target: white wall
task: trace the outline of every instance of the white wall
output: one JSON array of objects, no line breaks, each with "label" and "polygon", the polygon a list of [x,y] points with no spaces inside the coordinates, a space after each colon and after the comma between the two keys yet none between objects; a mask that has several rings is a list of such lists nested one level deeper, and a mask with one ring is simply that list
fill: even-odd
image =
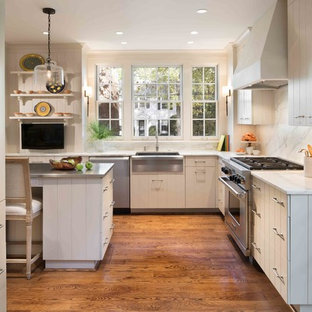
[{"label": "white wall", "polygon": [[275,91],[274,116],[274,124],[266,126],[257,126],[256,129],[259,140],[261,144],[261,148],[264,153],[268,155],[282,157],[301,163],[303,163],[303,154],[297,152],[302,148],[306,148],[307,144],[312,144],[312,127],[296,126],[288,126],[288,88],[287,86]]},{"label": "white wall", "polygon": [[[19,61],[22,56],[29,53],[36,53],[41,55],[46,59],[47,49],[47,45],[33,45],[17,44],[15,45],[7,45],[6,50],[7,55],[6,64],[6,106],[7,110],[6,115],[6,145],[7,153],[19,152],[19,129],[17,120],[9,120],[9,116],[12,116],[14,112],[33,112],[34,105],[42,100],[49,102],[58,112],[69,112],[74,114],[74,118],[68,124],[65,129],[65,149],[60,152],[79,152],[83,150],[82,133],[82,103],[82,81],[81,77],[82,69],[82,47],[78,44],[60,44],[52,45],[52,59],[64,68],[65,73],[70,73],[67,79],[67,84],[64,88],[73,90],[74,97],[69,98],[69,105],[65,104],[64,99],[57,99],[45,98],[41,99],[37,98],[33,100],[27,100],[25,105],[19,107],[17,99],[9,96],[14,89],[29,90],[34,90],[33,85],[33,80],[32,76],[28,76],[18,87],[17,80],[17,76],[9,73],[12,71],[22,70],[19,67]],[[55,150],[51,152],[59,152]]]},{"label": "white wall", "polygon": [[[225,99],[222,95],[222,86],[227,85],[227,56],[225,52],[215,52],[193,51],[184,52],[179,51],[175,52],[161,51],[154,52],[150,51],[143,52],[133,51],[111,51],[107,52],[88,52],[88,85],[93,87],[93,95],[90,99],[90,120],[95,119],[96,115],[95,106],[95,70],[96,64],[102,64],[122,67],[124,72],[124,112],[123,131],[124,135],[122,140],[126,141],[137,140],[153,140],[153,138],[133,138],[132,121],[131,86],[131,65],[183,65],[183,71],[183,136],[180,141],[184,142],[197,139],[192,139],[191,134],[191,99],[192,95],[191,82],[192,66],[198,66],[219,65],[219,71],[219,134],[227,133],[227,120],[225,114]],[[173,138],[162,137],[161,140],[169,140]],[[202,141],[207,143],[207,138]]]}]

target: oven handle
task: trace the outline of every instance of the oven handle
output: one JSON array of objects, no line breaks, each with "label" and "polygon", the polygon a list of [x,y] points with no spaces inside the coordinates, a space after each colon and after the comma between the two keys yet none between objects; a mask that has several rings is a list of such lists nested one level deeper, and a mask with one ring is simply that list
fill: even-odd
[{"label": "oven handle", "polygon": [[226,177],[219,177],[218,180],[224,184],[227,188],[229,188],[232,193],[239,198],[242,198],[246,197],[246,193],[245,191],[239,192],[238,192],[228,183],[227,182],[228,178]]}]

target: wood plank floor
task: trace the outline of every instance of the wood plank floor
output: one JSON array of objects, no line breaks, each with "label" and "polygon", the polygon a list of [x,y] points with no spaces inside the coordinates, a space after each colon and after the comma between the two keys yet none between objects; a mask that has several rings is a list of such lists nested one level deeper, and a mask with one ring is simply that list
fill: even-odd
[{"label": "wood plank floor", "polygon": [[251,311],[284,312],[291,311],[265,276],[238,254],[228,237],[221,217],[217,215],[128,215],[114,217],[115,229],[112,241],[104,260],[97,272],[46,272],[36,273],[30,281],[19,278],[8,278],[8,311],[28,312],[33,311],[68,311],[72,312],[85,311],[117,312],[121,311],[144,312],[152,311],[171,312],[179,311],[192,312],[202,311],[227,312]]}]

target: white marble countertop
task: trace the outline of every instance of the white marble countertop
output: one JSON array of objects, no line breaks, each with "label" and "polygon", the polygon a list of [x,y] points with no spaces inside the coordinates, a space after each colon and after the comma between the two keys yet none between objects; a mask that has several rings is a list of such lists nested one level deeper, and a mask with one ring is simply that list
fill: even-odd
[{"label": "white marble countertop", "polygon": [[[7,153],[6,156],[19,157],[17,156],[28,157],[50,157],[55,159],[70,156],[83,156],[102,157],[100,156],[106,157],[123,156],[127,157],[134,156],[137,151],[125,150],[111,150],[113,151],[101,152],[93,152],[95,151],[77,153],[77,152],[52,153]],[[214,150],[183,150],[179,151],[180,155],[185,156],[219,156],[226,159],[237,156],[235,152],[221,152]]]},{"label": "white marble countertop", "polygon": [[304,170],[295,170],[275,171],[252,171],[251,174],[255,177],[290,195],[305,195],[312,194],[312,178],[308,178],[304,177]]}]

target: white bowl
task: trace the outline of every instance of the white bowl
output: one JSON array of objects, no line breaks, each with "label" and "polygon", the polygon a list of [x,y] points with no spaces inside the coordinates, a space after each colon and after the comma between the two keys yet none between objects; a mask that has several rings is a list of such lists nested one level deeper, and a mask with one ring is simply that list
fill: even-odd
[{"label": "white bowl", "polygon": [[253,150],[252,154],[253,152],[253,155],[258,156],[260,154],[260,150]]}]

